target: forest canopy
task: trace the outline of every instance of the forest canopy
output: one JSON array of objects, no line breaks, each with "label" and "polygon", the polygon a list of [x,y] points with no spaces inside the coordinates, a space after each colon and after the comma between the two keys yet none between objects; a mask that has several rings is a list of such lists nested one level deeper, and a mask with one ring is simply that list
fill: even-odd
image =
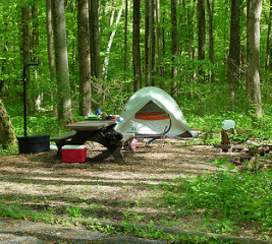
[{"label": "forest canopy", "polygon": [[265,112],[271,111],[269,103],[271,91],[270,83],[272,62],[271,57],[271,1],[254,0],[250,1],[240,0],[225,1],[203,0],[175,0],[167,1],[153,0],[149,1],[129,0],[110,1],[84,0],[38,1],[26,0],[24,1],[1,1],[0,6],[0,17],[1,21],[0,44],[1,51],[0,62],[0,94],[10,112],[17,115],[21,113],[22,89],[22,74],[24,65],[29,62],[38,61],[39,67],[30,67],[27,73],[29,89],[29,113],[34,114],[41,111],[57,112],[60,120],[70,118],[72,114],[86,115],[98,106],[112,113],[118,113],[129,96],[136,90],[144,86],[158,86],[171,93],[185,110],[197,115],[222,112],[232,110],[245,113],[251,113],[259,117]]}]

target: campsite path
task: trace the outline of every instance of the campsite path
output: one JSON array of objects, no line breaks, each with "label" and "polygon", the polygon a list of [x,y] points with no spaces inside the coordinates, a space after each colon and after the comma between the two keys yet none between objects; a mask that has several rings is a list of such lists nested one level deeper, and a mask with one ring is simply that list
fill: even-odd
[{"label": "campsite path", "polygon": [[[27,155],[4,156],[0,158],[0,195],[1,203],[8,204],[15,204],[23,208],[30,208],[35,210],[46,209],[53,209],[54,213],[61,216],[67,215],[67,208],[79,208],[82,217],[98,219],[102,221],[119,222],[123,220],[127,213],[132,213],[143,215],[150,219],[158,217],[165,210],[154,207],[154,202],[158,196],[152,190],[152,186],[165,182],[177,177],[185,177],[197,175],[206,172],[212,172],[218,169],[209,162],[213,158],[217,151],[213,147],[205,146],[186,146],[182,143],[169,141],[165,142],[158,142],[149,147],[139,147],[136,153],[125,153],[126,163],[116,163],[111,160],[101,163],[71,164],[65,164],[55,159],[55,152]],[[96,144],[90,154],[98,153],[100,149]]]}]

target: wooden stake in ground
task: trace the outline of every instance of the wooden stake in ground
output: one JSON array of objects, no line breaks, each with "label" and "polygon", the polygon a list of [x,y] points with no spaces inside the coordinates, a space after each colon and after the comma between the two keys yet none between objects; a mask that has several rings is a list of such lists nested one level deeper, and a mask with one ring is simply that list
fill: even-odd
[{"label": "wooden stake in ground", "polygon": [[228,134],[226,130],[222,129],[221,132],[221,147],[223,152],[228,152],[228,151],[230,147],[230,142]]}]

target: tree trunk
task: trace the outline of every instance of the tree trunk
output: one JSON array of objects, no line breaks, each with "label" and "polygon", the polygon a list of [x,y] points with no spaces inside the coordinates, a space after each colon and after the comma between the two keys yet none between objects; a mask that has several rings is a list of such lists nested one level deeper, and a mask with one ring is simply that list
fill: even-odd
[{"label": "tree trunk", "polygon": [[[39,47],[40,43],[39,22],[39,8],[37,2],[34,2],[32,6],[32,59],[38,62],[39,58]],[[34,71],[34,78],[31,84],[31,93],[32,93],[31,97],[32,103],[30,103],[31,105],[31,110],[35,112],[35,111],[39,111],[41,108],[43,98],[43,94],[40,89],[39,78],[38,70],[36,68]]]},{"label": "tree trunk", "polygon": [[155,55],[155,46],[154,19],[154,0],[149,0],[148,3],[148,27],[148,47],[147,45],[148,50],[147,59],[148,57],[147,68],[147,76],[146,85],[150,86],[154,86],[153,73],[154,69]]},{"label": "tree trunk", "polygon": [[235,99],[235,93],[237,89],[237,83],[239,82],[240,74],[240,0],[232,0],[231,5],[231,15],[230,36],[229,50],[228,63],[228,79],[230,87],[230,96],[232,104],[234,103]]},{"label": "tree trunk", "polygon": [[193,1],[193,8],[187,8],[187,19],[188,37],[188,56],[192,59],[194,59],[194,48],[193,44],[194,40],[194,28],[193,21],[195,13],[195,5]]},{"label": "tree trunk", "polygon": [[97,79],[100,78],[100,44],[99,23],[99,7],[98,0],[89,0],[89,15],[90,35],[91,40],[90,43],[91,63],[91,76]]},{"label": "tree trunk", "polygon": [[57,91],[58,99],[58,118],[60,122],[66,122],[71,120],[71,107],[70,84],[69,77],[68,60],[68,56],[66,38],[66,24],[64,10],[64,0],[60,0],[58,1],[53,1],[53,3],[54,31],[55,54],[56,66]]},{"label": "tree trunk", "polygon": [[124,29],[124,66],[123,70],[124,74],[124,78],[126,78],[128,63],[128,0],[125,0],[125,11],[124,16],[125,14]]},{"label": "tree trunk", "polygon": [[15,144],[16,140],[16,138],[14,130],[8,115],[3,103],[1,99],[0,100],[0,145],[3,145],[3,147],[7,147],[7,146]]},{"label": "tree trunk", "polygon": [[248,21],[247,27],[248,37],[248,60],[247,79],[250,89],[250,93],[251,103],[254,107],[255,115],[258,118],[262,117],[263,114],[262,109],[261,93],[260,78],[260,24],[260,20],[262,8],[262,0],[248,0],[248,17],[247,15]]},{"label": "tree trunk", "polygon": [[133,0],[133,65],[134,75],[133,90],[136,91],[140,88],[141,80],[141,68],[140,49],[140,0]]},{"label": "tree trunk", "polygon": [[198,0],[198,6],[197,4],[198,12],[198,59],[200,60],[204,60],[205,58],[205,20],[205,0]]},{"label": "tree trunk", "polygon": [[149,82],[150,75],[148,74],[149,70],[149,54],[150,50],[149,45],[149,38],[150,26],[149,28],[150,23],[149,16],[150,12],[149,7],[150,9],[149,0],[145,0],[145,24],[144,49],[144,77],[145,85],[148,86],[150,81]]},{"label": "tree trunk", "polygon": [[171,95],[175,97],[177,96],[177,82],[176,78],[177,74],[177,68],[175,64],[176,60],[176,57],[178,53],[178,45],[177,26],[177,21],[176,10],[177,8],[176,3],[177,5],[176,0],[171,0],[171,25],[172,31],[171,29],[172,43],[171,53],[172,55],[172,70],[171,72],[172,76]]},{"label": "tree trunk", "polygon": [[214,68],[213,66],[215,62],[215,58],[214,43],[214,29],[213,24],[214,6],[214,0],[207,0],[208,23],[209,35],[209,59],[212,65],[210,77],[211,78],[211,82],[214,82],[215,77],[214,76]]},{"label": "tree trunk", "polygon": [[160,5],[160,0],[156,0],[156,7],[155,5],[156,13],[155,11],[156,15],[156,40],[157,58],[157,62],[156,60],[157,66],[157,70],[161,77],[162,76],[163,76],[164,71],[163,62],[162,64],[163,59],[162,54],[162,33],[161,22]]},{"label": "tree trunk", "polygon": [[117,29],[120,22],[121,17],[123,10],[123,3],[119,11],[115,21],[113,21],[113,29],[110,34],[109,40],[107,46],[105,56],[103,68],[103,75],[104,79],[107,79],[108,73],[108,69],[110,56],[110,52],[112,45]]},{"label": "tree trunk", "polygon": [[272,68],[272,52],[271,39],[271,35],[272,19],[272,0],[270,0],[269,14],[267,35],[266,44],[266,57],[265,61],[266,71],[269,67],[270,71]]},{"label": "tree trunk", "polygon": [[[28,63],[29,64],[31,60],[31,30],[30,25],[32,13],[31,12],[31,7],[29,6],[23,6],[22,9],[22,61],[24,68],[25,66],[26,77],[25,77],[28,82],[30,82],[30,75]],[[27,108],[29,108],[30,100],[28,95],[27,98]]]},{"label": "tree trunk", "polygon": [[92,95],[91,84],[91,67],[90,46],[89,23],[89,19],[88,0],[78,0],[78,50],[79,54],[80,86],[80,114],[84,116],[88,115],[91,111],[91,99]]},{"label": "tree trunk", "polygon": [[52,9],[52,0],[46,0],[46,18],[47,36],[47,46],[48,58],[48,62],[50,78],[51,81],[55,80],[56,72],[55,60],[54,49],[54,39],[53,28]]}]

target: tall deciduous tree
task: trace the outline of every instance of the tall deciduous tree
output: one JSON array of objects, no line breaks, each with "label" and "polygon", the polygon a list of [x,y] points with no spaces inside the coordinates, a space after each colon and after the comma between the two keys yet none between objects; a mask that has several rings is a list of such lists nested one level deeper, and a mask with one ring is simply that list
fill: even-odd
[{"label": "tall deciduous tree", "polygon": [[259,118],[263,116],[262,107],[261,93],[260,78],[260,20],[262,8],[262,0],[248,0],[248,14],[247,19],[248,45],[247,49],[248,57],[247,80],[250,96],[251,101],[250,101],[254,108],[256,117]]},{"label": "tall deciduous tree", "polygon": [[99,22],[99,5],[98,0],[89,0],[89,11],[90,39],[91,39],[90,43],[91,63],[91,75],[95,78],[99,78],[100,76],[100,43]]},{"label": "tall deciduous tree", "polygon": [[[36,61],[40,60],[39,59],[39,51],[40,41],[39,20],[39,6],[37,2],[34,2],[32,6],[32,53],[32,59]],[[36,69],[34,72],[34,78],[31,84],[32,90],[31,88],[32,93],[31,100],[32,100],[31,105],[31,110],[34,111],[39,111],[41,108],[43,98],[43,94],[40,89],[40,85],[39,78],[38,70]]]},{"label": "tall deciduous tree", "polygon": [[[30,81],[30,75],[28,65],[30,63],[31,59],[31,41],[32,37],[31,28],[31,18],[32,16],[31,7],[27,5],[24,5],[22,8],[22,17],[21,21],[22,27],[22,62],[25,69],[26,79],[28,81]],[[28,95],[27,100],[27,108],[29,108],[30,100]]]},{"label": "tall deciduous tree", "polygon": [[230,95],[232,103],[234,103],[235,99],[235,92],[237,89],[237,84],[239,80],[240,76],[240,0],[232,0],[231,3],[231,15],[230,36],[229,48],[228,65],[228,80],[230,87]]},{"label": "tall deciduous tree", "polygon": [[145,5],[146,9],[145,10],[145,20],[146,22],[145,39],[145,82],[147,86],[151,86],[154,85],[153,75],[154,71],[155,63],[155,39],[154,18],[154,11],[155,9],[154,0],[146,0]]},{"label": "tall deciduous tree", "polygon": [[23,6],[22,9],[22,50],[22,56],[23,64],[26,65],[30,62],[31,58],[31,26],[30,28],[32,14],[30,6]]},{"label": "tall deciduous tree", "polygon": [[79,62],[79,67],[80,73],[79,72],[80,80],[80,114],[84,116],[88,115],[91,110],[91,98],[92,94],[91,87],[91,65],[90,46],[89,23],[89,19],[88,0],[78,0],[78,40]]},{"label": "tall deciduous tree", "polygon": [[128,63],[128,0],[125,0],[125,11],[124,16],[125,20],[124,21],[124,65],[123,70],[124,68],[124,74],[125,78],[126,78]]},{"label": "tall deciduous tree", "polygon": [[[207,5],[208,21],[209,39],[209,59],[212,64],[216,63],[215,62],[215,58],[214,41],[214,0],[207,0]],[[210,74],[212,83],[213,82],[215,78],[214,75],[213,67],[212,66],[211,75]]]},{"label": "tall deciduous tree", "polygon": [[200,60],[204,60],[205,58],[205,32],[206,34],[205,28],[206,24],[205,11],[205,0],[198,0],[197,8],[198,10],[198,59]]},{"label": "tall deciduous tree", "polygon": [[272,35],[271,31],[272,25],[272,0],[270,0],[269,3],[269,12],[267,32],[266,45],[266,51],[265,66],[267,70],[268,66],[271,71],[272,68],[272,45],[271,41],[272,39],[271,35]]},{"label": "tall deciduous tree", "polygon": [[3,147],[6,147],[15,143],[16,139],[14,130],[8,115],[3,103],[1,99],[0,100],[0,145],[3,145]]},{"label": "tall deciduous tree", "polygon": [[[104,62],[103,69],[103,78],[106,79],[107,79],[108,73],[108,69],[110,57],[110,53],[114,38],[119,24],[121,19],[122,12],[123,12],[124,5],[123,3],[119,10],[116,19],[112,18],[112,25],[111,23],[112,29],[110,33],[108,42],[106,50]],[[114,18],[114,15],[113,16]]]},{"label": "tall deciduous tree", "polygon": [[66,34],[66,25],[64,5],[64,0],[60,0],[58,1],[52,1],[53,4],[54,32],[55,56],[56,64],[57,93],[58,95],[58,119],[61,121],[69,121],[71,118],[71,107],[70,84],[69,78],[68,59],[67,45]]},{"label": "tall deciduous tree", "polygon": [[47,45],[48,59],[48,63],[49,69],[50,79],[53,80],[55,79],[56,71],[55,61],[54,48],[54,39],[53,28],[52,9],[52,0],[46,0],[46,18],[47,36]]},{"label": "tall deciduous tree", "polygon": [[177,68],[175,65],[176,55],[177,57],[178,51],[178,44],[177,25],[177,14],[176,16],[177,8],[177,4],[176,0],[171,0],[171,25],[172,31],[171,29],[172,43],[171,53],[172,55],[172,78],[173,78],[171,90],[171,94],[175,97],[177,94],[177,81],[175,78],[177,75]]},{"label": "tall deciduous tree", "polygon": [[140,48],[140,0],[133,0],[133,67],[134,75],[133,90],[135,91],[139,89],[140,88],[141,80],[141,67]]}]

